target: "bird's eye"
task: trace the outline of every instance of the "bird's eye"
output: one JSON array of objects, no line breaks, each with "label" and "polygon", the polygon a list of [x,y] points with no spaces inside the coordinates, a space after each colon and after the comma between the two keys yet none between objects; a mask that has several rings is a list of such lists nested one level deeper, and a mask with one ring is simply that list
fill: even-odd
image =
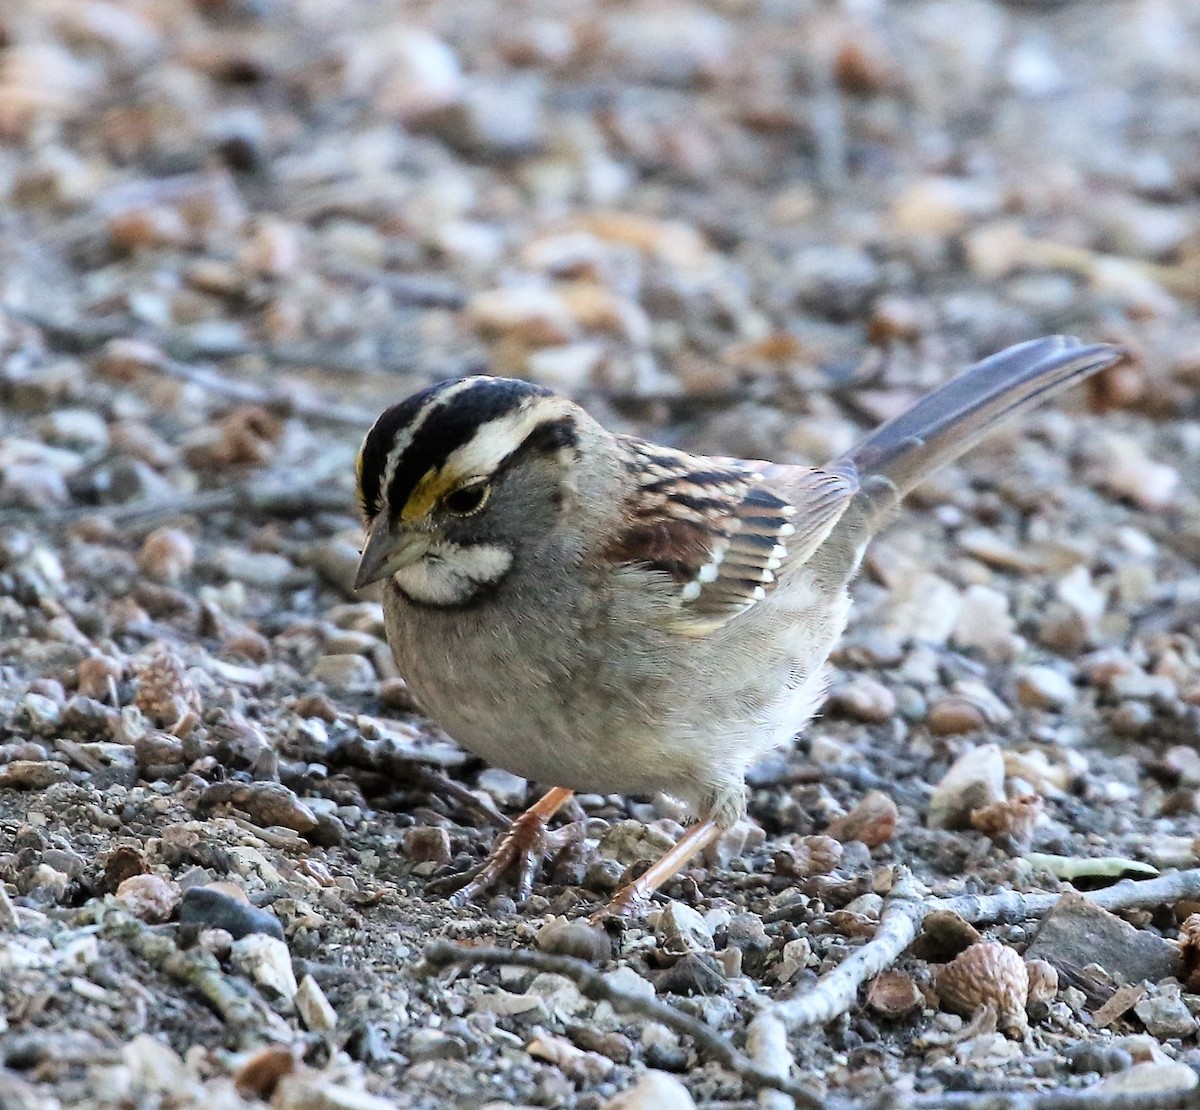
[{"label": "bird's eye", "polygon": [[490,492],[490,485],[485,482],[477,482],[460,487],[448,494],[441,500],[442,507],[448,512],[456,516],[470,516],[480,511],[487,502]]}]

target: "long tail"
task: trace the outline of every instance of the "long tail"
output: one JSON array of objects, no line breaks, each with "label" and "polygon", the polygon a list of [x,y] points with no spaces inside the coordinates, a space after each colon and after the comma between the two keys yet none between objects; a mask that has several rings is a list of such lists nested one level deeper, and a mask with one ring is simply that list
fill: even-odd
[{"label": "long tail", "polygon": [[859,499],[868,521],[874,524],[932,472],[962,455],[1008,418],[1042,403],[1055,393],[1122,359],[1126,351],[1110,344],[1085,345],[1073,337],[1051,336],[1014,345],[980,362],[917,402],[912,408],[884,424],[832,465],[853,470],[858,476],[861,491]]}]

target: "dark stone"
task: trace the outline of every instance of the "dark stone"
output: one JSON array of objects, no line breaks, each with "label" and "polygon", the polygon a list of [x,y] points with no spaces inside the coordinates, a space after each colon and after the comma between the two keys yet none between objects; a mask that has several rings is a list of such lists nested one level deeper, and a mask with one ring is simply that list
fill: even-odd
[{"label": "dark stone", "polygon": [[378,1027],[370,1023],[364,1022],[352,1027],[345,1044],[345,1050],[351,1058],[365,1064],[380,1064],[387,1060],[391,1054],[387,1042]]},{"label": "dark stone", "polygon": [[647,1067],[657,1070],[681,1074],[688,1071],[690,1061],[688,1052],[680,1046],[671,1046],[657,1043],[653,1043],[644,1050],[643,1060]]},{"label": "dark stone", "polygon": [[190,927],[196,931],[211,928],[226,930],[235,940],[251,934],[258,933],[285,940],[281,922],[271,913],[245,904],[219,891],[204,887],[194,887],[185,892],[180,907],[180,925]]},{"label": "dark stone", "polygon": [[1121,1046],[1095,1044],[1084,1042],[1072,1048],[1067,1055],[1071,1070],[1077,1074],[1097,1073],[1103,1075],[1124,1071],[1132,1066],[1132,1055]]},{"label": "dark stone", "polygon": [[1034,939],[1025,954],[1025,959],[1043,959],[1055,965],[1082,968],[1090,964],[1097,964],[1112,978],[1126,983],[1157,982],[1169,976],[1178,976],[1182,969],[1182,957],[1178,947],[1154,933],[1138,929],[1072,891],[1064,895],[1042,922]]},{"label": "dark stone", "polygon": [[718,995],[725,989],[726,981],[715,959],[706,954],[691,953],[679,959],[673,966],[656,977],[655,985],[657,991],[685,995]]},{"label": "dark stone", "polygon": [[328,848],[339,846],[344,843],[346,836],[346,827],[335,814],[323,812],[316,814],[316,826],[306,834],[306,838],[316,846]]},{"label": "dark stone", "polygon": [[468,1056],[468,1046],[460,1039],[432,1029],[417,1029],[411,1036],[405,1053],[412,1062],[451,1060],[466,1060]]},{"label": "dark stone", "polygon": [[588,867],[584,877],[583,884],[587,889],[602,893],[610,893],[616,890],[620,884],[625,868],[615,860],[604,858],[598,858]]},{"label": "dark stone", "polygon": [[744,913],[733,916],[725,930],[726,946],[741,950],[743,973],[756,979],[765,969],[766,961],[772,946],[771,938],[766,934],[761,917],[750,913]]}]

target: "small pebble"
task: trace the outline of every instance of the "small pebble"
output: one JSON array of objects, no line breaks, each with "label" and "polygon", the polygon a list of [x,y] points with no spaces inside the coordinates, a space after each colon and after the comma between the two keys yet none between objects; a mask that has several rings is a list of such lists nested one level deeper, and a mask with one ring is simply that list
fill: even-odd
[{"label": "small pebble", "polygon": [[899,815],[895,802],[881,791],[873,790],[863,796],[850,812],[831,821],[826,831],[828,835],[843,843],[856,840],[872,848],[878,847],[890,840],[894,835]]},{"label": "small pebble", "polygon": [[597,964],[605,962],[612,957],[612,942],[605,931],[582,921],[574,921],[556,917],[541,927],[535,937],[535,944],[541,950],[553,955],[565,955]]},{"label": "small pebble", "polygon": [[651,1070],[646,1072],[632,1088],[603,1104],[602,1110],[696,1110],[696,1104],[687,1089],[679,1080],[664,1072]]},{"label": "small pebble", "polygon": [[986,717],[977,705],[968,698],[952,695],[937,700],[929,707],[926,717],[926,721],[931,732],[938,736],[948,736],[957,735],[983,730],[987,725]]},{"label": "small pebble", "polygon": [[1032,708],[1047,709],[1064,709],[1075,703],[1077,693],[1069,678],[1049,666],[1031,665],[1019,669],[1016,679],[1016,693],[1022,704]]},{"label": "small pebble", "polygon": [[831,705],[836,709],[859,720],[872,723],[883,723],[895,717],[897,706],[896,697],[886,685],[868,676],[860,676],[834,690],[830,696]]},{"label": "small pebble", "polygon": [[330,690],[343,694],[360,692],[373,688],[378,684],[375,670],[370,660],[358,654],[333,654],[319,656],[311,670],[311,677],[316,681],[324,683]]},{"label": "small pebble", "polygon": [[671,900],[658,914],[655,931],[663,951],[675,955],[710,951],[713,947],[713,934],[700,913],[679,901]]},{"label": "small pebble", "polygon": [[195,546],[189,534],[177,529],[161,528],[150,533],[144,541],[138,556],[138,565],[143,572],[156,581],[166,583],[178,582],[190,572],[195,562]]},{"label": "small pebble", "polygon": [[1169,1061],[1137,1063],[1125,1070],[1109,1076],[1089,1089],[1098,1097],[1112,1098],[1116,1096],[1176,1092],[1194,1089],[1200,1081],[1195,1070],[1183,1062]]},{"label": "small pebble", "polygon": [[287,1000],[293,999],[298,989],[287,944],[277,938],[256,931],[237,939],[232,946],[230,958],[233,964],[245,973],[272,996]]},{"label": "small pebble", "polygon": [[337,1013],[311,975],[305,975],[298,985],[295,995],[296,1007],[306,1028],[313,1032],[320,1033],[332,1031],[337,1026]]},{"label": "small pebble", "polygon": [[498,768],[490,767],[480,773],[477,780],[477,786],[492,798],[498,806],[511,809],[519,808],[525,805],[528,789],[528,783],[526,779]]},{"label": "small pebble", "polygon": [[116,900],[135,917],[150,923],[160,923],[169,920],[180,902],[180,894],[175,885],[154,874],[136,874],[121,882],[116,891]]},{"label": "small pebble", "polygon": [[57,782],[62,781],[69,777],[70,770],[67,764],[53,760],[15,759],[0,765],[0,789],[43,790]]},{"label": "small pebble", "polygon": [[430,863],[442,865],[449,863],[452,857],[449,834],[443,828],[431,826],[418,826],[403,830],[400,835],[400,847],[405,856],[415,863]]},{"label": "small pebble", "polygon": [[1005,768],[1002,751],[996,744],[986,744],[969,750],[959,757],[934,789],[929,801],[927,820],[928,827],[935,829],[967,828],[972,811],[1004,799]]}]

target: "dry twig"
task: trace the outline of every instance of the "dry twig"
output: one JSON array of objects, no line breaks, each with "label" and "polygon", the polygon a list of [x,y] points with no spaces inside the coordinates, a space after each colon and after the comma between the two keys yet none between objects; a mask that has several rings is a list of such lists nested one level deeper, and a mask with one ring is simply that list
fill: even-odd
[{"label": "dry twig", "polygon": [[436,969],[458,964],[481,964],[491,966],[521,966],[568,977],[588,998],[607,1001],[617,1009],[634,1013],[658,1022],[691,1039],[699,1051],[741,1077],[751,1088],[777,1090],[789,1095],[800,1110],[823,1110],[824,1102],[807,1087],[760,1065],[734,1048],[730,1041],[708,1025],[658,1000],[630,993],[615,985],[582,960],[525,949],[508,949],[491,946],[466,946],[435,940],[424,949],[423,958]]},{"label": "dry twig", "polygon": [[[174,336],[156,336],[145,340],[147,351],[155,350],[163,352],[146,365],[165,375],[194,385],[210,393],[239,402],[259,405],[283,416],[295,415],[314,422],[365,428],[370,426],[376,413],[320,399],[303,398],[286,389],[269,388],[223,375],[210,365],[202,365],[206,355],[193,341]],[[54,345],[81,352],[97,349],[112,340],[129,337],[131,331],[102,322],[65,321],[25,308],[5,306],[6,311],[41,330]],[[283,362],[304,365],[313,361],[302,357],[300,351],[291,352],[293,357],[277,351],[268,357],[269,348],[245,343],[208,349],[207,358],[251,356],[264,357],[268,362]]]},{"label": "dry twig", "polygon": [[355,515],[353,495],[349,490],[335,486],[317,488],[282,485],[278,477],[229,484],[223,488],[167,499],[139,500],[117,505],[86,506],[46,511],[16,509],[0,512],[0,525],[14,524],[36,518],[38,522],[68,524],[86,517],[102,516],[116,523],[129,523],[138,528],[148,529],[165,519],[180,516],[221,512],[235,512],[255,515],[297,518],[325,512]]},{"label": "dry twig", "polygon": [[[1032,1092],[958,1092],[926,1096],[917,1096],[906,1100],[889,1093],[869,1105],[861,1106],[856,1110],[1183,1110],[1200,1106],[1200,1086],[1184,1090],[1150,1091],[1136,1093],[1118,1090],[1105,1091],[1089,1088]],[[847,1105],[839,1110],[851,1110]],[[826,1110],[834,1110],[832,1103]]]},{"label": "dry twig", "polygon": [[131,319],[64,320],[24,306],[3,304],[3,311],[41,330],[55,348],[75,353],[92,352],[113,339],[136,339],[159,348],[170,357],[183,362],[198,362],[241,357],[254,357],[274,366],[308,367],[335,374],[361,375],[382,370],[393,373],[408,369],[408,361],[394,358],[384,360],[318,345],[282,344],[277,345],[228,340],[146,327]]},{"label": "dry twig", "polygon": [[315,423],[324,423],[366,429],[373,423],[376,413],[354,406],[340,405],[324,400],[305,398],[284,389],[270,389],[247,382],[232,379],[207,366],[190,364],[164,356],[152,364],[158,371],[170,377],[193,384],[206,391],[236,401],[258,405],[282,416],[297,416]]},{"label": "dry twig", "polygon": [[175,981],[198,991],[226,1025],[239,1048],[251,1047],[269,1040],[291,1040],[292,1035],[286,1024],[255,995],[225,975],[215,957],[207,952],[180,949],[171,937],[152,931],[123,910],[105,911],[100,923],[105,936],[122,942],[132,951]]},{"label": "dry twig", "polygon": [[[938,899],[922,899],[919,885],[907,878],[898,882],[885,904],[875,936],[825,976],[810,991],[774,1005],[775,1013],[790,1031],[827,1023],[854,1006],[861,985],[891,965],[916,937],[924,918],[935,911],[949,911],[976,925],[1023,921],[1046,913],[1059,901],[1059,894],[1026,894],[1007,890],[991,896],[969,895]],[[1167,904],[1200,895],[1200,868],[1137,882],[1127,880],[1101,891],[1084,895],[1099,906],[1109,911]]]}]

